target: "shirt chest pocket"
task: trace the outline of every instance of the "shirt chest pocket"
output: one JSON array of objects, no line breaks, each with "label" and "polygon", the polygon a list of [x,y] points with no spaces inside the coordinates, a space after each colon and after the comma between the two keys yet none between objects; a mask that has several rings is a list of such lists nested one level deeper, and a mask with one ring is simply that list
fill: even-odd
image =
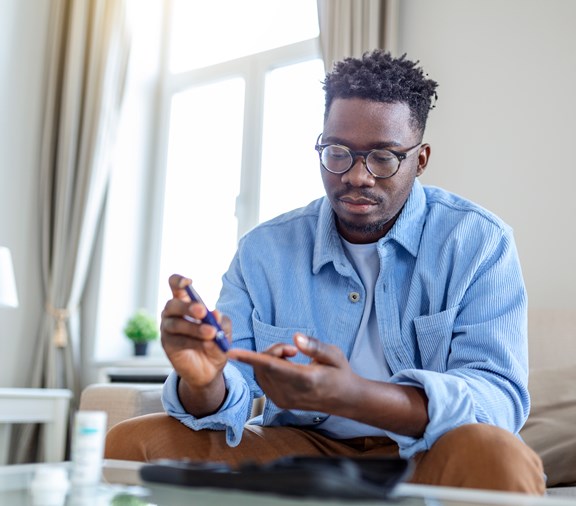
[{"label": "shirt chest pocket", "polygon": [[454,324],[459,308],[457,306],[432,315],[421,316],[414,319],[415,331],[423,368],[439,372],[445,372],[447,368],[448,357],[452,341],[453,335]]},{"label": "shirt chest pocket", "polygon": [[[259,320],[257,316],[253,312],[252,319],[256,351],[263,352],[273,345],[279,343],[294,344],[293,337],[295,333],[301,333],[305,335],[313,337],[314,333],[312,329],[303,327],[281,327],[270,325]],[[310,358],[299,352],[295,357],[291,357],[289,360],[296,363],[308,363]]]}]

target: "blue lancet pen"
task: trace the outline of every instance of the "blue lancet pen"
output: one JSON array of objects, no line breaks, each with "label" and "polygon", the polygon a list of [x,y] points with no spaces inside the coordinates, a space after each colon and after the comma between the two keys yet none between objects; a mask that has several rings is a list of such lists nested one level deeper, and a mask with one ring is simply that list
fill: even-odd
[{"label": "blue lancet pen", "polygon": [[219,348],[225,353],[229,350],[229,343],[227,339],[223,330],[217,321],[213,314],[207,307],[199,295],[194,289],[191,285],[187,285],[185,289],[188,295],[192,302],[200,303],[205,307],[207,312],[205,317],[201,320],[203,324],[204,323],[211,325],[217,329],[216,335],[214,339]]}]

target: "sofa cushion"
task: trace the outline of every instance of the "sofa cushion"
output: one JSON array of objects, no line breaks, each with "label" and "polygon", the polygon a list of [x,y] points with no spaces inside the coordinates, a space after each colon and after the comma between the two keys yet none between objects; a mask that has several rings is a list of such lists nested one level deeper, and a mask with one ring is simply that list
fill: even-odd
[{"label": "sofa cushion", "polygon": [[88,386],[82,391],[79,410],[98,410],[107,412],[107,429],[120,422],[129,418],[146,414],[163,411],[161,400],[162,384],[108,383],[101,383]]},{"label": "sofa cushion", "polygon": [[530,372],[529,386],[532,402],[530,415],[520,434],[528,445],[536,451],[542,459],[548,479],[547,485],[552,486],[576,483],[576,366],[554,369],[547,369],[537,370]]}]

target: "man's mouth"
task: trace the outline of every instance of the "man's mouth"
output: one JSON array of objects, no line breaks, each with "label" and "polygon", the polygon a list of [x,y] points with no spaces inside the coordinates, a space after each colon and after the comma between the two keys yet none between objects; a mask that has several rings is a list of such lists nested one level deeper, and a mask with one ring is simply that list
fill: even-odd
[{"label": "man's mouth", "polygon": [[362,214],[366,213],[372,210],[374,206],[378,206],[378,201],[373,199],[362,196],[344,195],[338,198],[338,199],[346,210],[350,212]]},{"label": "man's mouth", "polygon": [[355,205],[376,205],[377,203],[376,201],[365,197],[343,196],[339,199],[344,202]]}]

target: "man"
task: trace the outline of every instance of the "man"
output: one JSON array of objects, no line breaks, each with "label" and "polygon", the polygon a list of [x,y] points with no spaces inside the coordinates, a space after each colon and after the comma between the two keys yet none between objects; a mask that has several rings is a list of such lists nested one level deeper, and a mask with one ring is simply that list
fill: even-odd
[{"label": "man", "polygon": [[[267,461],[286,455],[404,456],[415,461],[411,482],[544,493],[541,460],[516,436],[528,416],[526,313],[526,294],[511,229],[487,210],[441,189],[423,187],[416,178],[426,169],[432,149],[422,141],[427,117],[435,99],[437,83],[427,78],[414,62],[378,51],[337,63],[324,82],[326,97],[324,128],[316,143],[326,197],[258,226],[244,237],[223,282],[217,315],[234,346],[226,355],[214,344],[215,328],[199,322],[205,315],[204,307],[190,302],[184,289],[191,280],[176,275],[169,278],[173,295],[162,315],[162,344],[174,368],[164,387],[163,400],[167,413],[130,420],[113,428],[108,436],[106,457],[140,460],[180,458],[226,461]],[[267,396],[263,415],[247,424],[253,397]]]}]

